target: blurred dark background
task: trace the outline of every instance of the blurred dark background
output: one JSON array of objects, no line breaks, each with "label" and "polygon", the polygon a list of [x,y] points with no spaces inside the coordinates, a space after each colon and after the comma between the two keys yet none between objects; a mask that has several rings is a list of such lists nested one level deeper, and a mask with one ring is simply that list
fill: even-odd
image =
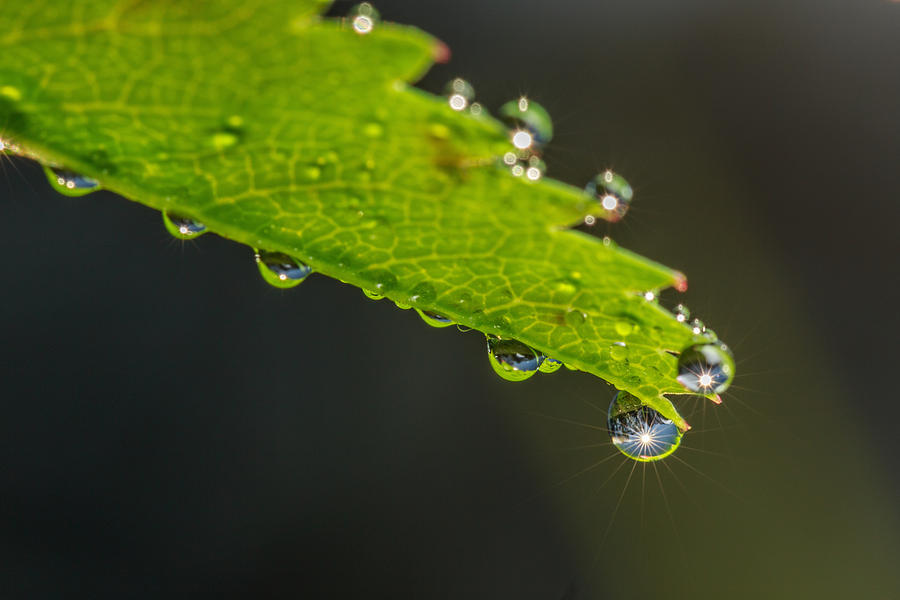
[{"label": "blurred dark background", "polygon": [[896,377],[900,121],[900,6],[882,0],[628,1],[459,0],[452,2],[378,1],[385,19],[417,25],[444,40],[454,51],[450,64],[436,66],[420,85],[436,93],[457,74],[471,80],[487,109],[525,92],[552,112],[558,133],[548,152],[549,175],[579,185],[602,168],[616,168],[636,186],[636,203],[624,223],[597,228],[625,246],[689,273],[691,286],[682,299],[735,349],[740,375],[720,408],[687,399],[680,404],[694,427],[674,458],[647,467],[616,456],[602,429],[612,389],[592,376],[564,371],[518,384],[503,383],[489,368],[479,334],[429,329],[412,313],[320,276],[292,291],[274,290],[261,281],[247,249],[211,235],[182,245],[165,234],[158,213],[104,192],[74,200],[53,193],[36,164],[5,161],[0,183],[1,379],[4,417],[0,426],[0,598],[219,597],[513,598],[551,600],[606,597],[793,598],[900,597],[900,539]]}]

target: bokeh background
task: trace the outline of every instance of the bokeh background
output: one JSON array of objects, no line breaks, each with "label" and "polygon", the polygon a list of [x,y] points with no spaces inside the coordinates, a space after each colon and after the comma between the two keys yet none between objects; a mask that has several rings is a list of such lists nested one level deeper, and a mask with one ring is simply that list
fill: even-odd
[{"label": "bokeh background", "polygon": [[78,199],[56,196],[35,164],[5,161],[0,177],[0,399],[0,594],[3,598],[204,597],[506,598],[551,600],[585,598],[795,598],[900,597],[900,471],[897,467],[898,195],[900,183],[900,5],[880,0],[614,1],[457,0],[453,2],[379,0],[383,17],[432,31],[453,49],[452,61],[434,68],[420,85],[436,93],[454,75],[468,78],[489,110],[525,92],[555,117],[557,135],[546,154],[551,176],[579,185],[609,166],[624,174],[637,189],[633,210],[622,224],[595,227],[623,245],[688,273],[691,290],[664,303],[684,302],[735,349],[740,375],[720,407],[686,399],[680,404],[694,427],[676,456],[653,467],[627,462],[606,444],[605,411],[614,390],[590,375],[565,371],[512,385],[491,372],[479,334],[427,328],[414,314],[324,277],[312,277],[297,290],[279,291],[261,282],[248,249],[211,235],[183,245],[167,236],[156,212],[104,192]]}]

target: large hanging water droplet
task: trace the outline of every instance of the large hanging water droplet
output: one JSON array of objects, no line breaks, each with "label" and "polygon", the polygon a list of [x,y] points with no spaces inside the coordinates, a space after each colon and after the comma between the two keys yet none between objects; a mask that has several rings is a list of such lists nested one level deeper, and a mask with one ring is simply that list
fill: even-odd
[{"label": "large hanging water droplet", "polygon": [[81,196],[101,189],[98,180],[81,175],[69,170],[61,168],[44,166],[44,170],[49,182],[56,191],[65,195],[74,197]]},{"label": "large hanging water droplet", "polygon": [[512,143],[519,149],[529,148],[533,145],[540,147],[549,142],[553,136],[553,127],[552,120],[548,112],[539,104],[523,96],[518,99],[506,103],[500,107],[498,114],[511,128]]},{"label": "large hanging water droplet", "polygon": [[416,310],[424,322],[430,326],[437,328],[442,328],[450,326],[454,324],[452,320],[447,317],[431,311],[416,309]]},{"label": "large hanging water droplet", "polygon": [[456,111],[463,111],[470,106],[475,97],[475,91],[472,85],[464,79],[457,77],[450,81],[445,87],[445,95],[451,108]]},{"label": "large hanging water droplet", "polygon": [[256,250],[255,257],[260,273],[265,281],[275,287],[285,289],[297,286],[311,273],[312,269],[307,265],[286,254],[279,252],[269,252]]},{"label": "large hanging water droplet", "polygon": [[540,356],[537,352],[528,346],[516,340],[502,338],[488,335],[487,340],[487,349],[490,362],[495,372],[503,378],[510,381],[522,381],[534,375],[541,363]]},{"label": "large hanging water droplet", "polygon": [[625,391],[620,391],[614,397],[609,407],[607,425],[613,445],[624,455],[636,461],[645,462],[659,460],[672,454],[679,446],[683,433],[672,421],[664,417],[656,410],[642,403],[639,398]]},{"label": "large hanging water droplet", "polygon": [[598,175],[586,186],[585,191],[595,199],[603,210],[607,212],[609,221],[617,221],[624,217],[628,210],[633,197],[633,190],[624,178],[610,170],[606,170]]},{"label": "large hanging water droplet", "polygon": [[177,239],[186,240],[194,239],[207,232],[207,228],[204,224],[189,217],[166,211],[163,211],[162,214],[165,227],[169,233]]},{"label": "large hanging water droplet", "polygon": [[365,2],[352,7],[349,13],[348,17],[355,32],[361,35],[365,35],[371,33],[380,21],[380,14],[370,3]]},{"label": "large hanging water droplet", "polygon": [[714,393],[722,393],[728,388],[735,374],[735,365],[734,360],[724,345],[707,343],[695,345],[683,351],[678,360],[678,373],[677,380],[688,390],[705,394]]},{"label": "large hanging water droplet", "polygon": [[545,356],[538,369],[543,373],[554,373],[562,367],[563,363],[555,359]]}]

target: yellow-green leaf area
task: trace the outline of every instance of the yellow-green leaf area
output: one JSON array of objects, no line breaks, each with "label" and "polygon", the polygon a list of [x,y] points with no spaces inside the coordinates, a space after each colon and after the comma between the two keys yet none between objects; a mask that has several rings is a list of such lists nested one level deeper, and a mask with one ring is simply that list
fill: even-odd
[{"label": "yellow-green leaf area", "polygon": [[0,30],[0,137],[24,155],[97,179],[104,188],[152,207],[193,217],[220,235],[254,247],[293,255],[316,271],[485,332],[515,338],[567,364],[592,373],[634,394],[683,426],[683,420],[663,394],[684,392],[676,377],[676,353],[692,343],[692,331],[640,294],[675,284],[680,274],[615,246],[567,228],[589,214],[606,215],[582,190],[549,179],[530,183],[498,166],[498,157],[511,148],[505,129],[493,118],[454,112],[444,100],[409,87],[441,52],[439,42],[414,28],[379,22],[369,34],[360,36],[346,20],[318,17],[328,3],[310,0],[200,1],[0,0],[5,25]]}]

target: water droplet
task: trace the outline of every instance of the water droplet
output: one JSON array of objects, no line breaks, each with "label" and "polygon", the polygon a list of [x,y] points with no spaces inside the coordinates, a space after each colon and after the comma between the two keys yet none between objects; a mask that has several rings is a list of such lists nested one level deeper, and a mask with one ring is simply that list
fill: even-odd
[{"label": "water droplet", "polygon": [[701,335],[706,329],[704,324],[699,318],[694,318],[691,322],[691,327],[693,335]]},{"label": "water droplet", "polygon": [[555,359],[545,356],[539,367],[539,370],[544,373],[554,373],[562,367],[563,363]]},{"label": "water droplet", "polygon": [[434,138],[438,140],[445,140],[449,138],[450,134],[450,129],[445,125],[438,123],[434,123],[429,128],[429,134]]},{"label": "water droplet", "polygon": [[483,106],[479,103],[476,102],[471,104],[470,109],[470,113],[474,116],[480,116],[483,111]]},{"label": "water droplet", "polygon": [[223,150],[232,147],[238,143],[238,136],[234,133],[230,131],[221,131],[213,134],[211,138],[211,144],[215,150]]},{"label": "water droplet", "polygon": [[409,300],[410,304],[423,304],[427,305],[433,303],[436,297],[436,293],[432,284],[428,282],[420,282],[414,286],[410,293]]},{"label": "water droplet", "polygon": [[682,352],[678,360],[678,381],[690,391],[704,393],[722,393],[728,388],[735,373],[735,366],[734,361],[727,349],[721,344],[708,343],[695,345]]},{"label": "water droplet", "polygon": [[533,143],[533,136],[528,132],[524,130],[514,130],[511,135],[511,140],[513,144],[517,149],[524,150],[530,148]]},{"label": "water droplet", "polygon": [[74,197],[81,196],[101,189],[98,180],[80,175],[72,171],[61,168],[51,167],[44,166],[44,170],[49,182],[56,191],[65,195]]},{"label": "water droplet", "polygon": [[396,288],[398,282],[396,276],[388,270],[382,269],[370,269],[359,274],[362,278],[370,281],[374,281],[374,285],[368,288],[376,293],[383,294]]},{"label": "water droplet", "polygon": [[0,96],[4,97],[14,102],[20,101],[22,97],[21,91],[17,88],[9,85],[5,85],[0,87]]},{"label": "water droplet", "polygon": [[[367,123],[363,128],[363,133],[368,137],[372,138],[376,138],[380,137],[383,133],[383,128],[380,124],[376,123]],[[373,165],[374,167],[374,160]]]},{"label": "water droplet", "polygon": [[547,167],[545,163],[528,149],[520,150],[506,152],[501,159],[502,163],[509,168],[512,174],[518,177],[523,177],[530,181],[538,181],[545,175]]},{"label": "water droplet", "polygon": [[366,297],[372,300],[380,300],[384,298],[384,295],[378,293],[374,291],[363,288],[362,290]]},{"label": "water droplet", "polygon": [[586,186],[585,191],[593,197],[607,214],[608,220],[615,222],[624,217],[628,210],[633,197],[633,190],[624,178],[610,170],[606,170],[598,175]]},{"label": "water droplet", "polygon": [[518,148],[529,148],[533,144],[539,147],[544,145],[552,139],[553,133],[553,127],[552,120],[548,112],[539,104],[523,96],[518,99],[505,103],[498,111],[499,116],[511,127],[513,143]]},{"label": "water droplet", "polygon": [[682,304],[678,304],[675,309],[675,317],[677,322],[683,323],[687,322],[690,317],[690,312],[686,305]]},{"label": "water droplet", "polygon": [[449,106],[454,110],[459,112],[465,110],[471,104],[475,97],[475,91],[472,85],[464,79],[457,77],[450,81],[445,87],[445,95],[447,98]]},{"label": "water droplet", "polygon": [[567,325],[576,329],[582,327],[585,323],[587,319],[587,315],[579,310],[573,309],[566,312],[564,318]]},{"label": "water droplet", "polygon": [[440,328],[447,327],[453,325],[453,321],[452,320],[437,313],[430,311],[415,309],[419,314],[425,323],[433,327]]},{"label": "water droplet", "polygon": [[648,302],[658,302],[658,296],[655,291],[649,290],[642,294],[643,298]]},{"label": "water droplet", "polygon": [[164,210],[162,214],[165,227],[170,234],[179,239],[186,240],[194,239],[207,232],[207,229],[205,225],[189,217],[173,213]]},{"label": "water droplet", "polygon": [[537,181],[542,178],[546,170],[546,163],[535,156],[532,156],[529,160],[529,165],[525,170],[525,177],[530,181]]},{"label": "water droplet", "polygon": [[294,287],[302,282],[312,271],[309,266],[286,254],[279,252],[270,252],[255,250],[255,259],[264,280],[275,287],[285,289]]},{"label": "water droplet", "polygon": [[559,279],[550,284],[554,292],[556,301],[561,302],[567,302],[572,299],[577,292],[579,287],[578,283],[565,279]]},{"label": "water droplet", "polygon": [[616,333],[621,336],[627,336],[633,333],[635,328],[634,324],[628,321],[617,321],[614,326]]},{"label": "water droplet", "polygon": [[624,342],[615,342],[609,347],[610,355],[613,359],[618,361],[622,361],[626,359],[628,355],[628,348]]},{"label": "water droplet", "polygon": [[400,301],[394,301],[396,307],[403,310],[407,310],[411,308],[411,305],[408,304]]},{"label": "water droplet", "polygon": [[614,397],[609,407],[607,424],[612,443],[622,454],[636,461],[645,462],[659,460],[672,454],[679,446],[683,433],[672,421],[664,417],[656,410],[642,403],[636,396],[621,390]]},{"label": "water droplet", "polygon": [[588,215],[584,217],[584,223],[589,226],[593,226],[596,222],[596,218],[592,215]]},{"label": "water droplet", "polygon": [[495,372],[503,378],[510,381],[522,381],[534,375],[540,365],[540,355],[528,346],[516,340],[508,339],[502,339],[498,337],[488,335],[487,340],[487,347],[490,362]]},{"label": "water droplet", "polygon": [[354,31],[362,36],[371,33],[380,21],[380,15],[376,9],[368,2],[364,2],[351,8],[348,18],[350,19]]}]

